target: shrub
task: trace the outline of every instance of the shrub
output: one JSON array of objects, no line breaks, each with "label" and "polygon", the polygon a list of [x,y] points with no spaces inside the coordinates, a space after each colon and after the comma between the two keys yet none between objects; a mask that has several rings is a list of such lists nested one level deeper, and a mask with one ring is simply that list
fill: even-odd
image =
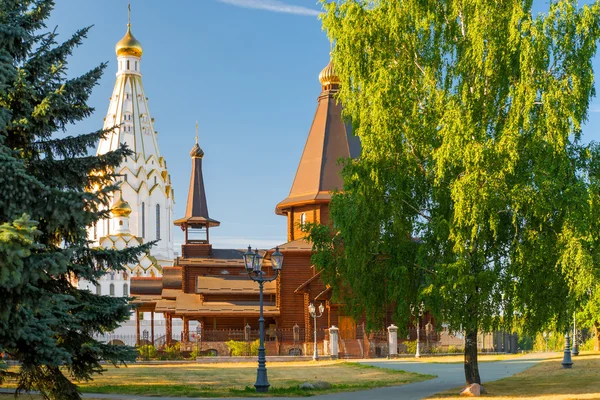
[{"label": "shrub", "polygon": [[413,341],[404,341],[403,343],[405,347],[405,353],[412,354],[416,353],[416,340],[411,340]]},{"label": "shrub", "polygon": [[463,351],[464,350],[460,347],[453,345],[449,345],[447,351],[449,353],[462,353]]},{"label": "shrub", "polygon": [[229,340],[226,344],[228,346],[231,356],[243,356],[247,355],[254,356],[258,355],[259,340],[251,342]]},{"label": "shrub", "polygon": [[146,359],[144,358],[152,359],[157,358],[157,354],[158,354],[156,347],[154,345],[148,344],[150,345],[143,345],[139,347],[138,348],[139,359],[140,358]]},{"label": "shrub", "polygon": [[163,354],[164,359],[167,360],[173,360],[182,358],[180,350],[180,343],[178,342],[170,346],[165,346]]}]

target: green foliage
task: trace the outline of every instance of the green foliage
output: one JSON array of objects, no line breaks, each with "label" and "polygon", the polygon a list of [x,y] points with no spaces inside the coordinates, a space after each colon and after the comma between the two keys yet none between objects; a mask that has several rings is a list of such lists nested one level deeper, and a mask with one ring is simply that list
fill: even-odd
[{"label": "green foliage", "polygon": [[463,349],[462,348],[455,345],[451,345],[447,348],[446,352],[449,353],[453,354],[456,353],[462,353]]},{"label": "green foliage", "polygon": [[169,346],[169,345],[165,346],[164,350],[160,356],[161,359],[166,360],[172,360],[181,359],[183,358],[180,349],[180,343],[178,342]]},{"label": "green foliage", "polygon": [[232,356],[244,356],[248,355],[250,356],[254,356],[258,355],[259,339],[252,342],[238,341],[230,340],[226,343]]},{"label": "green foliage", "polygon": [[411,354],[415,354],[416,352],[417,341],[415,340],[408,340],[401,343],[404,345],[404,353]]},{"label": "green foliage", "polygon": [[[333,227],[310,226],[310,237],[316,252],[312,262],[322,270],[322,276],[354,314],[365,315],[371,327],[381,321],[387,307],[394,304],[398,321],[409,321],[409,304],[424,300],[428,310],[452,329],[466,331],[465,355],[476,347],[477,332],[514,328],[519,323],[523,332],[532,334],[550,326],[564,331],[576,302],[583,300],[598,275],[598,244],[600,151],[597,145],[582,142],[581,127],[587,118],[590,100],[594,95],[592,61],[600,35],[600,3],[578,7],[575,0],[552,0],[547,13],[533,16],[531,1],[391,0],[346,0],[331,2],[324,0],[323,24],[335,46],[332,59],[342,83],[338,97],[362,144],[361,158],[344,162],[344,191],[334,194],[330,208]],[[479,382],[475,358],[465,357],[466,382]]]},{"label": "green foliage", "polygon": [[528,351],[533,350],[533,338],[530,336],[524,335],[526,336],[519,336],[518,343],[518,348],[521,350]]},{"label": "green foliage", "polygon": [[146,345],[143,345],[139,347],[138,348],[138,358],[145,359],[153,359],[157,358],[158,354],[158,352],[155,346],[150,344]]},{"label": "green foliage", "polygon": [[105,65],[96,66],[80,77],[67,77],[68,58],[86,36],[89,28],[80,29],[63,43],[57,43],[57,33],[44,31],[55,2],[49,0],[5,0],[0,7],[0,189],[0,290],[2,301],[0,312],[0,352],[19,362],[16,371],[0,369],[0,383],[9,374],[16,374],[18,392],[39,390],[44,399],[79,399],[80,395],[74,381],[85,381],[103,370],[100,361],[119,363],[135,359],[137,352],[133,348],[99,343],[94,336],[113,330],[131,315],[126,299],[96,295],[76,287],[73,282],[84,279],[95,282],[109,270],[118,271],[148,250],[148,246],[118,250],[90,248],[86,228],[107,216],[112,192],[117,187],[115,169],[130,152],[125,147],[101,156],[89,156],[88,152],[108,132],[102,131],[76,136],[63,135],[67,127],[91,115],[93,110],[87,103],[93,87],[98,83]]},{"label": "green foliage", "polygon": [[[546,334],[546,339],[544,339],[543,333],[538,333],[533,340],[533,351],[538,352],[545,352],[546,348],[550,351],[560,352],[564,350],[564,333],[550,332]],[[546,340],[547,342],[547,348],[546,345]]]}]

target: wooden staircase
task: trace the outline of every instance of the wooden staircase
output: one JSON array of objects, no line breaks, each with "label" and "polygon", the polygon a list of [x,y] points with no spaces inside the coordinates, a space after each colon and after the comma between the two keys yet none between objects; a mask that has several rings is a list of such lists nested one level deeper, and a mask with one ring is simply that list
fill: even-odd
[{"label": "wooden staircase", "polygon": [[341,339],[340,342],[338,358],[341,359],[364,358],[364,352],[361,339],[351,339],[345,340]]}]

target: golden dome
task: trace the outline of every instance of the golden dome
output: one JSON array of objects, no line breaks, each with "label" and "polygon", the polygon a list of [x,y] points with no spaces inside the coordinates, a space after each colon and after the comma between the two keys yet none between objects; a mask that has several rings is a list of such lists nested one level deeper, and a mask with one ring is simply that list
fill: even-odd
[{"label": "golden dome", "polygon": [[115,203],[113,207],[111,210],[111,214],[117,217],[129,217],[132,211],[132,209],[128,202],[124,201],[121,194],[120,193],[119,198],[119,199],[116,204]]},{"label": "golden dome", "polygon": [[141,57],[143,52],[142,46],[140,42],[133,36],[130,29],[130,25],[128,24],[127,32],[123,38],[117,43],[115,49],[117,56],[130,56]]},{"label": "golden dome", "polygon": [[330,61],[327,66],[323,69],[319,75],[319,79],[322,85],[324,90],[333,88],[334,85],[340,85],[340,80],[338,76],[335,71],[332,61]]},{"label": "golden dome", "polygon": [[201,158],[204,156],[204,152],[197,143],[196,143],[190,152],[190,156],[193,158]]}]

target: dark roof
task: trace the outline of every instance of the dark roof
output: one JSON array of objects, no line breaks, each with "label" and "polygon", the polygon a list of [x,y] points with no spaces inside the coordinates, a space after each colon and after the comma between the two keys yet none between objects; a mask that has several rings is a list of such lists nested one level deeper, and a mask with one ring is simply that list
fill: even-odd
[{"label": "dark roof", "polygon": [[320,277],[321,273],[320,271],[318,272],[306,281],[296,289],[295,289],[294,293],[300,293],[304,292],[305,288],[310,285],[313,281],[318,280]]},{"label": "dark roof", "polygon": [[207,226],[211,227],[220,225],[220,222],[210,218],[208,210],[202,171],[202,157],[192,157],[192,170],[187,202],[185,217],[174,221],[174,225],[184,225],[182,224]]},{"label": "dark roof", "polygon": [[295,251],[312,251],[312,244],[306,240],[304,239],[298,239],[293,241],[285,243],[286,244],[279,245],[279,248],[280,252]]},{"label": "dark roof", "polygon": [[[198,276],[197,278],[196,293],[201,294],[259,294],[259,286],[247,276],[228,276]],[[276,294],[276,285],[275,281],[264,283],[264,294]]]},{"label": "dark roof", "polygon": [[131,289],[130,291],[131,295],[160,295],[162,291],[162,277],[131,277]]},{"label": "dark roof", "polygon": [[351,124],[344,122],[342,116],[342,107],[335,97],[336,90],[324,90],[318,100],[318,105],[297,171],[288,197],[276,206],[276,213],[283,214],[289,208],[296,205],[329,202],[331,197],[331,192],[337,189],[343,189],[343,181],[340,175],[342,167],[337,161],[341,158],[357,158],[360,154],[360,139],[352,134]]}]

